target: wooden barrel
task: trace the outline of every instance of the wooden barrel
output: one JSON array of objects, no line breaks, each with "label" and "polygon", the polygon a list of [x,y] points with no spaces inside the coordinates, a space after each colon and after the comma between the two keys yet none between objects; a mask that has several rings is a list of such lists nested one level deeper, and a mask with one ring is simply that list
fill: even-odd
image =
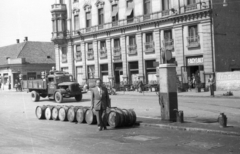
[{"label": "wooden barrel", "polygon": [[52,119],[55,120],[59,120],[59,108],[60,110],[61,106],[55,106],[52,110]]},{"label": "wooden barrel", "polygon": [[35,110],[35,114],[38,119],[45,119],[45,111],[47,107],[48,106],[37,106]]},{"label": "wooden barrel", "polygon": [[67,120],[70,122],[76,122],[76,112],[79,107],[77,106],[73,107],[73,106],[69,108],[67,114]]},{"label": "wooden barrel", "polygon": [[130,122],[130,120],[131,120],[129,116],[131,115],[129,114],[128,110],[124,109],[122,109],[123,113],[125,117],[125,121],[124,126],[129,126]]},{"label": "wooden barrel", "polygon": [[46,110],[45,111],[45,116],[47,120],[52,120],[52,110],[54,106],[47,106]]},{"label": "wooden barrel", "polygon": [[92,125],[97,123],[97,120],[95,115],[94,114],[93,109],[92,111],[89,107],[89,110],[88,108],[85,115],[85,119],[87,123],[87,124]]},{"label": "wooden barrel", "polygon": [[108,122],[109,126],[113,128],[117,128],[120,124],[121,120],[120,122],[120,117],[119,113],[114,110],[116,109],[112,109],[109,111],[108,118]]},{"label": "wooden barrel", "polygon": [[58,116],[60,121],[67,121],[67,114],[69,107],[67,106],[62,106],[59,110],[59,115]]},{"label": "wooden barrel", "polygon": [[120,122],[119,123],[118,127],[120,127],[124,126],[125,121],[125,117],[123,111],[119,108],[115,108],[115,110],[119,115]]},{"label": "wooden barrel", "polygon": [[136,118],[137,120],[136,115],[136,114],[134,110],[130,109],[128,110],[130,114],[132,119],[131,120],[131,126],[135,124],[136,122]]},{"label": "wooden barrel", "polygon": [[86,107],[79,107],[76,112],[76,119],[78,123],[85,123],[86,122],[85,117],[85,116],[87,109]]}]

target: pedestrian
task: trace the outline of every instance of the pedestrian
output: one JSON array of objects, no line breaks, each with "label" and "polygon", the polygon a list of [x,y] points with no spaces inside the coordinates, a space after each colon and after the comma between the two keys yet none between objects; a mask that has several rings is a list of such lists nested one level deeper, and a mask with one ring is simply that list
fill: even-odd
[{"label": "pedestrian", "polygon": [[138,79],[138,85],[139,93],[142,93],[143,85],[142,79],[141,81],[139,77]]},{"label": "pedestrian", "polygon": [[191,77],[188,77],[188,91],[191,91],[192,87],[192,81]]},{"label": "pedestrian", "polygon": [[19,81],[15,80],[14,89],[15,87],[17,93],[18,90],[18,82]]},{"label": "pedestrian", "polygon": [[196,80],[195,81],[195,76],[196,75],[192,74],[192,88],[195,88]]},{"label": "pedestrian", "polygon": [[107,130],[107,115],[106,110],[109,108],[110,104],[109,96],[107,88],[103,87],[102,85],[102,81],[101,79],[97,79],[96,82],[96,87],[91,89],[91,102],[92,104],[91,109],[94,109],[97,119],[98,130],[101,131],[102,129]]},{"label": "pedestrian", "polygon": [[213,76],[210,75],[209,77],[210,77],[208,80],[210,87],[210,94],[213,98],[214,96],[214,82],[215,84]]}]

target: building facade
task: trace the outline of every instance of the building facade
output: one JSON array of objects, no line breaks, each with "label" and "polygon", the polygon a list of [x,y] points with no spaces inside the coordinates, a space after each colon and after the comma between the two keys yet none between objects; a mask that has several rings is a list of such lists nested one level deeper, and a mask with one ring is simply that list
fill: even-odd
[{"label": "building facade", "polygon": [[187,82],[187,78],[195,74],[200,74],[201,82],[204,83],[211,73],[215,72],[213,32],[211,11],[212,6],[209,0],[84,0],[71,0],[67,1],[59,0],[51,7],[53,30],[52,40],[55,45],[56,69],[67,71],[75,76],[80,85],[90,78],[102,78],[104,82],[112,81],[117,84],[125,81],[129,83],[134,83],[139,78],[146,83],[156,82],[158,79],[158,71],[156,64],[163,63],[162,55],[173,57],[167,62],[172,62],[177,64],[177,74],[182,82]]},{"label": "building facade", "polygon": [[13,89],[14,85],[19,82],[19,75],[22,74],[22,79],[25,80],[37,79],[41,79],[41,72],[44,71],[48,71],[52,69],[55,65],[55,57],[54,44],[51,42],[38,42],[26,41],[21,43],[20,44],[18,40],[16,44],[15,44],[3,47],[0,47],[0,77],[1,89],[6,90]]}]

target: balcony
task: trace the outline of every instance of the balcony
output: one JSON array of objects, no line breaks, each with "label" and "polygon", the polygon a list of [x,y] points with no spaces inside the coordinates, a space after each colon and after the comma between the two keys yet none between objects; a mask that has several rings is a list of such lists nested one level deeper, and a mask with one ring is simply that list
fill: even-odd
[{"label": "balcony", "polygon": [[192,4],[185,6],[185,11],[187,11],[185,12],[194,10],[199,9],[197,7],[197,3],[193,4]]},{"label": "balcony", "polygon": [[114,47],[113,50],[113,60],[121,60],[121,48],[119,47]]},{"label": "balcony", "polygon": [[169,16],[170,14],[170,10],[166,10],[162,11],[162,16]]},{"label": "balcony", "polygon": [[[132,18],[123,19],[116,21],[105,23],[101,25],[97,25],[85,28],[80,29],[81,34],[93,33],[94,32],[116,28],[129,25],[135,25],[151,21],[151,20],[155,20],[165,18],[169,18],[175,14],[170,11],[172,10],[165,10],[163,11],[153,12],[153,13],[137,16],[136,16]],[[192,10],[199,10],[209,8],[209,4],[201,3],[198,3],[189,5],[185,6],[182,6],[179,11],[179,14],[182,14]],[[203,6],[204,4],[204,8]],[[176,7],[175,9],[177,9]],[[75,35],[77,35],[76,33]]]},{"label": "balcony", "polygon": [[145,45],[145,53],[154,53],[154,48],[155,50],[154,46],[154,42],[153,41],[151,42],[147,42],[143,45]]},{"label": "balcony", "polygon": [[174,40],[172,39],[165,39],[161,42],[163,42],[163,46],[164,46],[166,50],[174,50]]},{"label": "balcony", "polygon": [[83,53],[80,52],[76,53],[76,57],[75,60],[78,61],[82,61],[82,54]]},{"label": "balcony", "polygon": [[100,59],[106,59],[107,57],[107,51],[104,47],[103,49],[99,49],[100,53]]},{"label": "balcony", "polygon": [[87,54],[87,59],[90,60],[94,60],[94,55],[93,50],[89,50]]},{"label": "balcony", "polygon": [[66,38],[68,34],[65,30],[64,32],[52,32],[52,39],[51,39],[54,43],[58,44],[62,44],[66,42]]},{"label": "balcony", "polygon": [[53,4],[52,7],[51,12],[57,12],[62,11],[63,12],[67,11],[66,4]]},{"label": "balcony", "polygon": [[129,45],[128,48],[128,55],[137,55],[137,45]]},{"label": "balcony", "polygon": [[191,36],[187,37],[188,42],[188,46],[186,47],[191,48],[196,48],[200,47],[200,39],[199,35],[195,36]]}]

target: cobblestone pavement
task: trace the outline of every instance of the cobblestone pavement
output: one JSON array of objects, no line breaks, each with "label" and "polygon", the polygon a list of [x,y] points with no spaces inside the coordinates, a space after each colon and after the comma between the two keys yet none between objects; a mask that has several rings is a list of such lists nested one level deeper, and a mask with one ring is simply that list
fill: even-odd
[{"label": "cobblestone pavement", "polygon": [[[171,153],[175,154],[190,154],[194,153],[198,154],[219,153],[217,154],[236,153],[236,154],[240,153],[240,138],[235,136],[230,136],[215,134],[210,134],[198,132],[189,132],[164,129],[160,129],[148,127],[139,127],[114,129],[110,129],[106,131],[98,132],[95,126],[66,122],[42,120],[37,119],[34,112],[36,106],[45,104],[60,105],[51,101],[44,99],[39,102],[35,103],[30,100],[30,93],[0,92],[0,101],[1,105],[0,112],[0,134],[1,138],[0,143],[0,154],[30,153],[55,154],[78,153],[89,154],[93,153],[104,154],[112,154],[117,153],[121,154],[138,153],[156,153],[167,154]],[[119,96],[112,96],[112,105],[124,108],[129,108],[128,106],[136,105],[134,109],[140,115],[145,112],[142,108],[148,109],[149,112],[153,111],[152,104],[155,103],[155,98],[137,98],[133,99],[127,98],[129,99]],[[85,94],[82,102],[78,103],[73,101],[73,99],[68,99],[61,105],[89,105],[89,95]],[[135,104],[137,103],[141,104],[146,103],[148,108],[145,106],[137,105]]]}]

